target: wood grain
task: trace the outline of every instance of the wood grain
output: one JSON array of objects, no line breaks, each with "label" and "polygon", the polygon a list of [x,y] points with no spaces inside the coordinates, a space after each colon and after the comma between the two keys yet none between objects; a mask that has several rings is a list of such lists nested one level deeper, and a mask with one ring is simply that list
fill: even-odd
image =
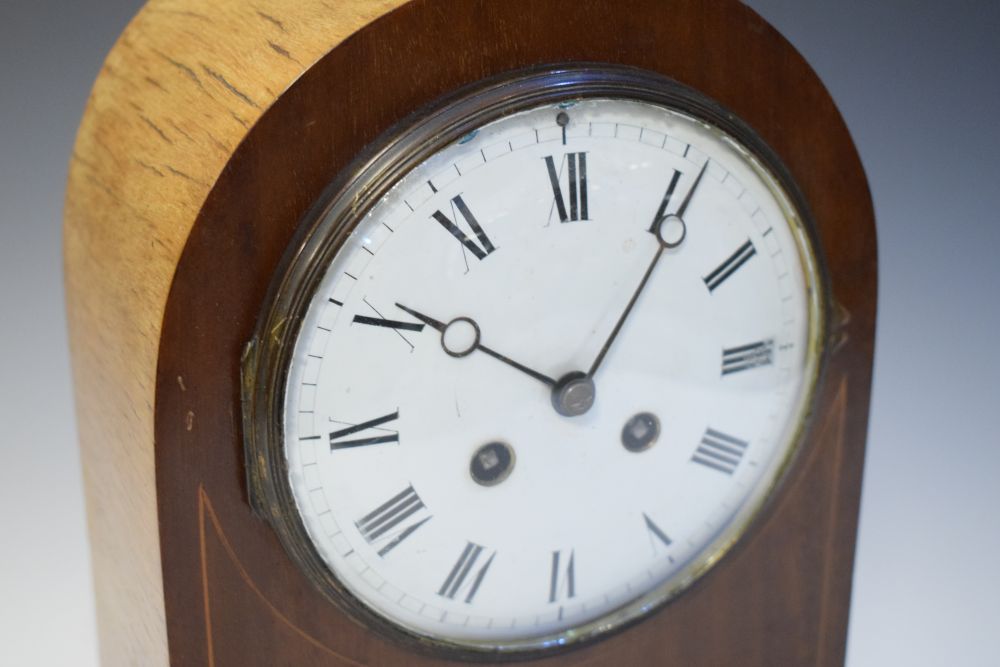
[{"label": "wood grain", "polygon": [[67,302],[76,399],[97,594],[101,655],[105,664],[167,664],[167,653],[156,505],[153,446],[154,381],[164,307],[176,265],[199,210],[233,151],[265,110],[313,62],[367,22],[400,4],[402,0],[313,0],[245,2],[241,0],[153,0],[135,17],[107,57],[92,91],[73,151],[65,209],[65,259]]},{"label": "wood grain", "polygon": [[96,84],[74,155],[67,204],[67,282],[78,405],[99,594],[102,656],[108,664],[164,664],[168,654],[173,665],[372,664],[439,664],[368,632],[328,603],[289,561],[269,526],[252,515],[246,499],[239,421],[239,359],[276,266],[303,216],[338,172],[377,135],[423,104],[484,76],[544,62],[605,61],[644,67],[698,88],[747,120],[779,154],[804,192],[815,217],[835,299],[846,316],[821,386],[808,446],[751,536],[688,593],[646,621],[599,644],[546,662],[550,665],[842,665],[868,405],[875,310],[876,261],[873,213],[863,171],[844,123],[818,77],[786,41],[743,4],[719,0],[415,0],[388,14],[393,2],[225,2],[152,2],[127,29]]}]

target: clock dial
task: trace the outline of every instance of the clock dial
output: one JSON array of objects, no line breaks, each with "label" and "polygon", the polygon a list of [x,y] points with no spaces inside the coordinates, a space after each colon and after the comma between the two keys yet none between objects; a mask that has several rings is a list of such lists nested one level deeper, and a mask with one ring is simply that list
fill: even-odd
[{"label": "clock dial", "polygon": [[344,588],[373,612],[414,633],[471,647],[512,649],[561,643],[613,627],[670,598],[708,568],[735,540],[767,497],[795,446],[818,367],[818,273],[801,222],[778,182],[746,148],[710,123],[656,104],[610,96],[538,104],[490,121],[434,152],[404,174],[357,219],[308,297],[286,376],[282,447],[294,506],[316,553]]}]

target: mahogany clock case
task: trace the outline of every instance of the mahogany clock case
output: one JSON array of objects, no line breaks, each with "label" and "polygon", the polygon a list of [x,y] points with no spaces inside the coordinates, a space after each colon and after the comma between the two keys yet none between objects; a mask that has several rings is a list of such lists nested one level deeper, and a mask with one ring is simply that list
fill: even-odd
[{"label": "mahogany clock case", "polygon": [[741,3],[639,0],[619,2],[416,0],[371,23],[324,56],[274,102],[237,148],[206,200],[184,248],[167,303],[158,363],[155,414],[157,495],[169,650],[172,664],[438,664],[446,657],[414,651],[355,621],[329,602],[289,559],[271,526],[252,513],[247,492],[240,418],[240,361],[245,343],[250,340],[274,273],[306,215],[343,170],[375,139],[416,110],[453,91],[504,72],[547,64],[598,62],[636,67],[670,77],[707,95],[751,125],[786,167],[812,213],[819,251],[827,268],[836,324],[804,449],[770,507],[741,545],[693,589],[645,621],[596,644],[547,660],[545,664],[836,665],[843,662],[870,382],[875,306],[876,263],[873,213],[861,164],[843,122],[816,74],[780,35]]}]

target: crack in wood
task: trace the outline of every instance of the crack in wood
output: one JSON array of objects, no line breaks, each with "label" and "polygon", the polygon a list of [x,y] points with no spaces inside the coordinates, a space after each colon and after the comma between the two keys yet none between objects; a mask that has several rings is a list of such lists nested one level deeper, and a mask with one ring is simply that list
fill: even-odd
[{"label": "crack in wood", "polygon": [[216,80],[235,96],[248,105],[256,109],[261,109],[248,95],[236,87],[231,83],[220,73],[214,70],[206,65],[202,64],[201,67],[207,74]]}]

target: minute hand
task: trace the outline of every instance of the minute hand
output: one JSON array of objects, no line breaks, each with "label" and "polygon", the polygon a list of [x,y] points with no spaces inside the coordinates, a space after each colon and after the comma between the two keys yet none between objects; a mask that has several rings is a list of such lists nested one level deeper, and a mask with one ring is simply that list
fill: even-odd
[{"label": "minute hand", "polygon": [[[659,246],[639,284],[593,363],[587,374],[591,379],[595,374],[621,329],[647,283],[660,258],[667,246],[661,238],[660,227],[668,216],[664,216],[656,221],[654,230]],[[708,165],[707,159],[674,216],[682,219],[700,183]]]}]

